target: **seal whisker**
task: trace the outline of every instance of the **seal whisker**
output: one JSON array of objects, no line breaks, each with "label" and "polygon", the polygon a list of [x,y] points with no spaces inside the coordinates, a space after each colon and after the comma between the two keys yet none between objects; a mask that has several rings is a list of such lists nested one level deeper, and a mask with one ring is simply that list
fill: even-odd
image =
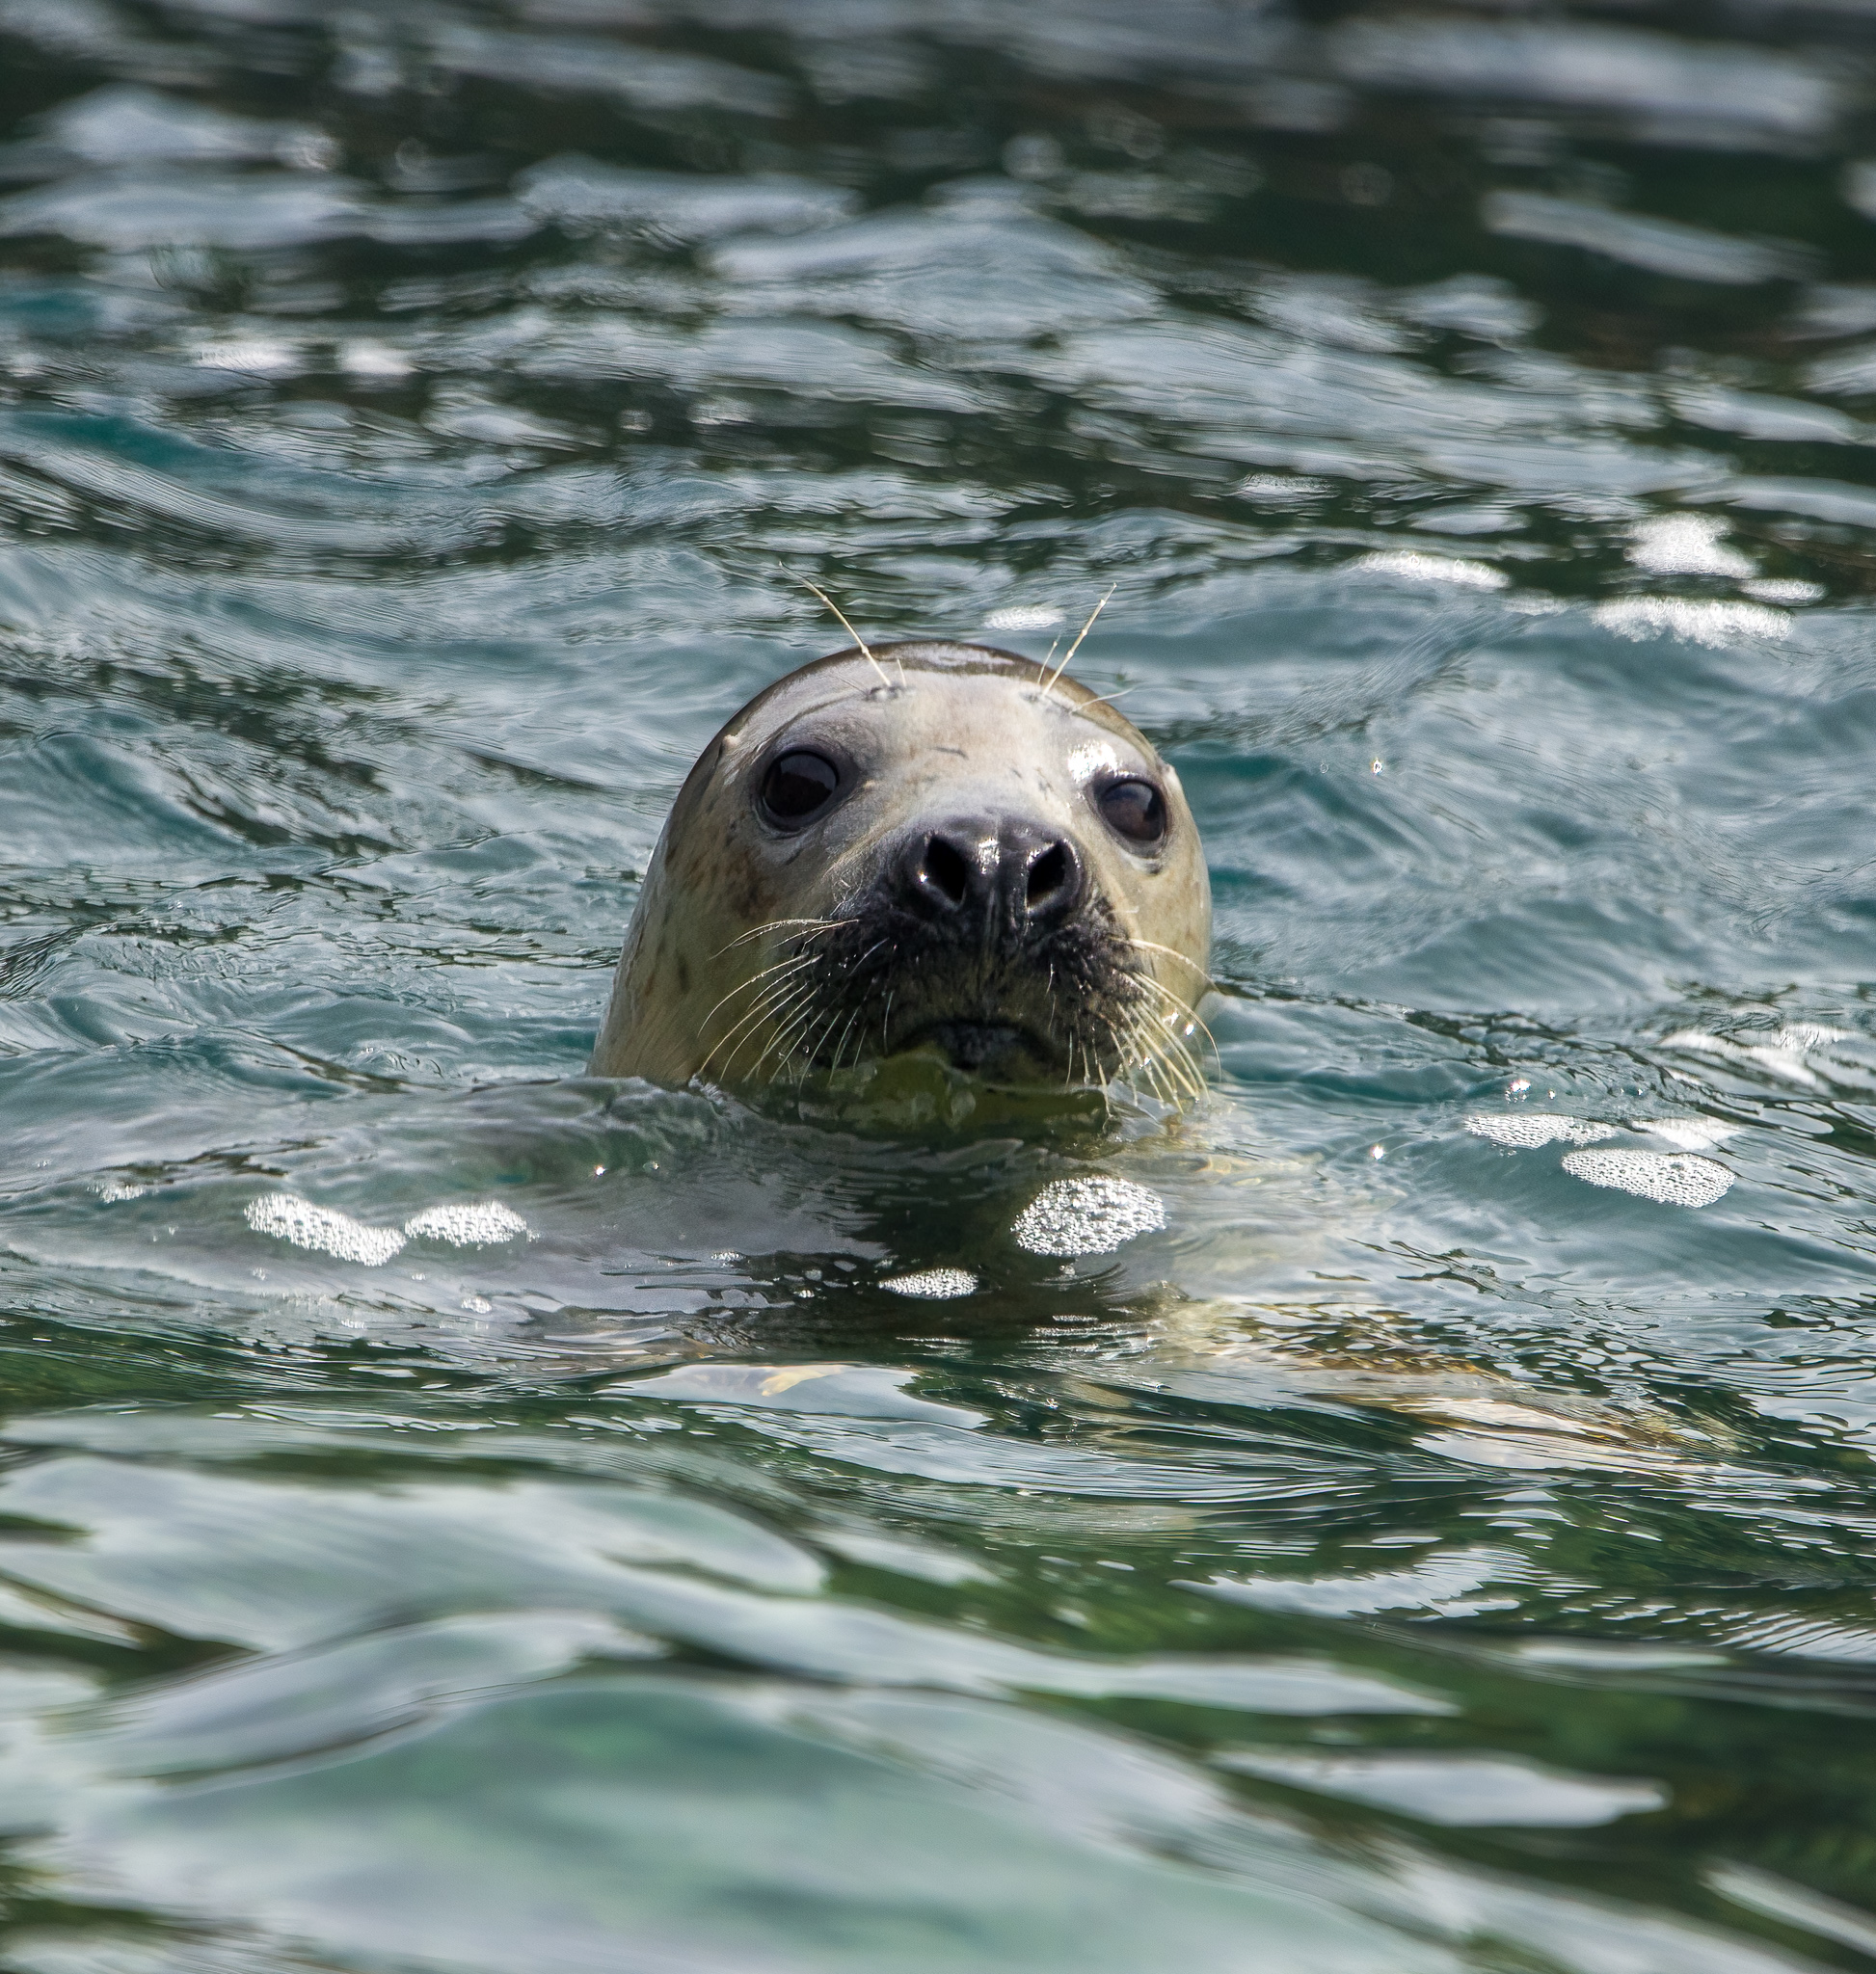
[{"label": "seal whisker", "polygon": [[834,1024],[840,1018],[837,1007],[814,1029],[812,1041],[800,1042],[791,1047],[777,1068],[778,1079],[787,1074],[791,1066],[796,1070],[795,1081],[804,1081],[814,1065],[815,1058]]},{"label": "seal whisker", "polygon": [[812,992],[812,982],[791,978],[765,992],[756,1007],[746,1013],[741,1021],[722,1038],[703,1064],[706,1069],[718,1051],[726,1047],[738,1036],[744,1037],[724,1063],[724,1073],[727,1077],[731,1065],[764,1019],[780,1022],[806,996]]},{"label": "seal whisker", "polygon": [[803,990],[769,1020],[767,1041],[752,1064],[748,1075],[753,1080],[760,1076],[764,1064],[777,1050],[786,1048],[787,1039],[795,1027],[814,1018],[817,1009],[811,994]]},{"label": "seal whisker", "polygon": [[837,1043],[833,1059],[833,1068],[838,1069],[842,1058],[845,1052],[849,1039],[855,1042],[854,1066],[858,1067],[860,1052],[866,1028],[860,1026],[862,1016],[866,1011],[866,1003],[863,1000],[854,1006]]},{"label": "seal whisker", "polygon": [[1130,1016],[1124,1039],[1116,1035],[1114,1047],[1121,1057],[1121,1076],[1128,1078],[1143,1077],[1150,1092],[1166,1102],[1166,1089],[1152,1050],[1137,1014]]},{"label": "seal whisker", "polygon": [[[857,1009],[849,1013],[847,1023],[834,1046],[833,1054],[827,1065],[827,1072],[830,1076],[838,1070],[841,1057],[853,1023],[858,1013]],[[811,1067],[839,1019],[839,1011],[837,1007],[829,1016],[821,1035],[817,1037],[812,1050],[806,1053],[806,1063]]]},{"label": "seal whisker", "polygon": [[781,1048],[782,1053],[778,1060],[777,1076],[781,1075],[791,1055],[791,1040],[813,1021],[818,1009],[810,996],[804,995],[807,1005],[785,1023],[778,1021],[771,1040],[755,1061],[750,1073],[752,1078],[760,1074],[770,1054]]},{"label": "seal whisker", "polygon": [[[791,577],[817,596],[836,617],[879,677],[881,684],[891,691],[891,683],[872,652],[829,595],[805,577]],[[898,660],[901,686],[905,684],[902,659]]]},{"label": "seal whisker", "polygon": [[[768,1013],[770,1040],[768,1048],[773,1048],[776,1031],[780,1025],[792,1017],[795,1011],[809,997],[809,990],[804,987]],[[746,1031],[724,1062],[723,1075],[727,1078],[737,1058],[764,1031],[759,1020],[745,1025]],[[769,1050],[764,1049],[763,1056],[759,1056],[750,1073],[753,1078]]]},{"label": "seal whisker", "polygon": [[[1204,1093],[1203,1081],[1182,1042],[1174,1035],[1156,1030],[1155,1025],[1142,1011],[1135,1027],[1136,1046],[1140,1049],[1143,1060],[1150,1060],[1169,1080],[1194,1099]],[[1177,1015],[1161,1015],[1161,1023],[1176,1021]]]},{"label": "seal whisker", "polygon": [[791,975],[816,963],[814,956],[796,956],[792,959],[779,962],[735,986],[711,1007],[699,1024],[700,1034],[725,1004],[755,988],[764,980],[786,970]]},{"label": "seal whisker", "polygon": [[838,1070],[842,1054],[844,1053],[854,1027],[864,1009],[864,1001],[856,1003],[848,1018],[846,1025],[836,1047],[829,1073]]},{"label": "seal whisker", "polygon": [[1210,985],[1210,978],[1208,971],[1188,955],[1180,952],[1176,948],[1131,935],[1122,935],[1125,943],[1136,947],[1165,954],[1179,961],[1200,974]]},{"label": "seal whisker", "polygon": [[[865,983],[861,982],[861,993],[855,1000],[828,1069],[830,1075],[838,1068],[841,1054],[855,1025],[866,1006]],[[849,978],[858,975],[869,960],[884,947],[891,943],[887,937],[877,940],[855,959],[847,964],[845,970]],[[840,1010],[837,1006],[829,1022],[830,1030],[832,1022],[839,1019]]]},{"label": "seal whisker", "polygon": [[[1195,1099],[1203,1094],[1204,1084],[1182,1043],[1172,1036],[1157,1033],[1155,1020],[1138,1006],[1130,1018],[1125,1047],[1129,1073],[1135,1070],[1143,1073],[1163,1101],[1176,1105],[1180,1091]],[[1159,1022],[1176,1022],[1177,1014],[1162,1014]],[[1184,1007],[1162,987],[1161,992],[1178,1007]]]},{"label": "seal whisker", "polygon": [[719,948],[712,958],[719,958],[736,947],[757,939],[769,932],[788,926],[801,926],[819,931],[828,930],[852,921],[845,919],[779,918],[750,928]]},{"label": "seal whisker", "polygon": [[[781,979],[773,980],[758,994],[750,1008],[744,1010],[744,1020],[759,1017],[765,1005],[787,996],[798,975],[814,965],[813,959],[802,959],[793,965]],[[760,976],[732,989],[731,995],[724,997],[726,1000],[760,985]],[[708,1016],[705,1023],[700,1025],[700,1033],[709,1021]]]},{"label": "seal whisker", "polygon": [[1117,589],[1117,580],[1102,598],[1093,610],[1044,687],[1045,691],[1051,690],[1063,673],[1095,622]]},{"label": "seal whisker", "polygon": [[[783,1040],[785,1045],[778,1057],[775,1074],[778,1080],[788,1074],[791,1066],[799,1065],[800,1078],[812,1064],[813,1054],[838,1016],[837,1009],[817,1020],[817,1010],[811,1007],[795,1019]],[[810,1034],[814,1036],[813,1048],[807,1044]]]},{"label": "seal whisker", "polygon": [[1166,1009],[1166,1019],[1171,1022],[1184,1022],[1202,1034],[1211,1050],[1216,1064],[1221,1070],[1221,1059],[1216,1038],[1209,1027],[1189,1002],[1153,975],[1141,973],[1131,976],[1141,988],[1160,997]]},{"label": "seal whisker", "polygon": [[1042,685],[1049,667],[1061,641],[1059,632],[1052,642],[1048,653],[1037,668],[1036,682],[1038,686]]},{"label": "seal whisker", "polygon": [[741,985],[746,988],[785,972],[790,972],[819,964],[818,955],[794,953],[753,974]]}]

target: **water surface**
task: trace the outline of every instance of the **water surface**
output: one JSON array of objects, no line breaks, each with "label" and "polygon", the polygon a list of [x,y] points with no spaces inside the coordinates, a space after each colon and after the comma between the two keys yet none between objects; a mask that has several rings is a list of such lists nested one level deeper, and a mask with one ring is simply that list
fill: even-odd
[{"label": "water surface", "polygon": [[[1452,10],[799,0],[539,0],[350,8],[308,0],[0,3],[0,1625],[7,1966],[22,1974],[1246,1968],[1313,1974],[1733,1974],[1876,1965],[1875,850],[1870,838],[1876,499],[1876,16],[1859,5]],[[1219,918],[1211,1096],[1183,1119],[1145,1100],[1038,1109],[931,1081],[855,1112],[583,1078],[637,876],[696,749],[763,682],[842,640],[794,577],[829,585],[868,634],[980,637],[1039,656],[1116,586],[1075,665],[1176,760],[1208,841]]]}]

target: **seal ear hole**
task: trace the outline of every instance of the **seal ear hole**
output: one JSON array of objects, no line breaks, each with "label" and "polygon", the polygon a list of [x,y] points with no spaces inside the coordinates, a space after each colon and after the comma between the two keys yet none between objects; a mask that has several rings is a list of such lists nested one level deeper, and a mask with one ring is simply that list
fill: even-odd
[{"label": "seal ear hole", "polygon": [[759,800],[765,817],[785,829],[803,826],[830,804],[840,785],[840,773],[835,764],[822,756],[806,750],[794,750],[779,756],[770,765],[762,784]]},{"label": "seal ear hole", "polygon": [[1144,779],[1131,777],[1111,783],[1101,789],[1096,801],[1105,821],[1121,837],[1143,849],[1157,848],[1166,839],[1168,823],[1166,805],[1160,788]]}]

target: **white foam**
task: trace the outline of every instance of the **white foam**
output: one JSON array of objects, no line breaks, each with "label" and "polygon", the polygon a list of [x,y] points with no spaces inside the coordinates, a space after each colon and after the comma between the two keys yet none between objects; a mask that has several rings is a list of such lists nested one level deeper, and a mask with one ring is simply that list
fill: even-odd
[{"label": "white foam", "polygon": [[1064,613],[1060,608],[1048,605],[1014,605],[994,610],[987,614],[983,621],[986,627],[1001,630],[1028,630],[1051,628],[1062,621]]},{"label": "white foam", "polygon": [[1749,578],[1755,574],[1755,566],[1748,556],[1722,544],[1723,524],[1708,516],[1678,514],[1653,518],[1636,525],[1626,558],[1640,568],[1662,574],[1702,574]]},{"label": "white foam", "polygon": [[1506,1113],[1475,1113],[1464,1118],[1467,1130],[1507,1147],[1533,1148],[1558,1140],[1578,1144],[1592,1143],[1614,1134],[1617,1127],[1554,1113],[1521,1111]]},{"label": "white foam", "polygon": [[957,1268],[937,1268],[883,1278],[879,1286],[897,1294],[923,1299],[950,1299],[974,1294],[978,1285],[978,1277],[969,1271]]},{"label": "white foam", "polygon": [[1376,552],[1362,557],[1352,566],[1355,573],[1387,574],[1417,582],[1439,583],[1482,590],[1497,590],[1508,586],[1509,578],[1500,571],[1487,564],[1474,560],[1434,555],[1412,550]]},{"label": "white foam", "polygon": [[300,350],[288,343],[261,338],[202,343],[195,349],[193,359],[197,366],[262,376],[282,376],[295,373],[303,367]]},{"label": "white foam", "polygon": [[277,1193],[251,1201],[246,1210],[247,1223],[256,1232],[281,1238],[300,1247],[372,1267],[381,1266],[392,1259],[406,1244],[403,1230],[371,1227],[341,1212],[313,1205],[288,1193]]},{"label": "white foam", "polygon": [[1743,583],[1741,587],[1748,595],[1764,603],[1791,606],[1800,606],[1821,600],[1828,594],[1825,585],[1793,578],[1761,578]]},{"label": "white foam", "polygon": [[1655,1202],[1700,1208],[1717,1201],[1731,1186],[1734,1176],[1718,1162],[1687,1154],[1664,1154],[1633,1149],[1570,1152],[1562,1161],[1565,1171],[1592,1185],[1622,1190]]},{"label": "white foam", "polygon": [[405,1223],[404,1233],[408,1238],[435,1240],[458,1246],[499,1244],[528,1234],[526,1223],[519,1214],[497,1201],[469,1205],[446,1205],[424,1210]]},{"label": "white foam", "polygon": [[1715,648],[1724,648],[1749,636],[1782,640],[1791,634],[1791,619],[1783,612],[1754,603],[1665,598],[1644,598],[1611,601],[1597,605],[1591,614],[1595,623],[1637,641],[1668,634]]},{"label": "white foam", "polygon": [[147,1185],[103,1182],[94,1185],[93,1188],[99,1200],[108,1203],[113,1203],[130,1200],[146,1196],[151,1189]]},{"label": "white foam", "polygon": [[1105,1177],[1055,1181],[1043,1189],[1013,1224],[1012,1233],[1019,1245],[1037,1254],[1063,1256],[1109,1252],[1138,1236],[1166,1226],[1165,1204],[1155,1192],[1130,1182]]},{"label": "white foam", "polygon": [[362,338],[347,341],[340,346],[338,357],[340,368],[354,377],[396,379],[408,376],[415,367],[415,360],[400,350],[382,342]]},{"label": "white foam", "polygon": [[1255,473],[1248,476],[1233,490],[1235,497],[1261,503],[1287,504],[1327,494],[1332,491],[1330,482],[1313,477],[1264,473]]}]

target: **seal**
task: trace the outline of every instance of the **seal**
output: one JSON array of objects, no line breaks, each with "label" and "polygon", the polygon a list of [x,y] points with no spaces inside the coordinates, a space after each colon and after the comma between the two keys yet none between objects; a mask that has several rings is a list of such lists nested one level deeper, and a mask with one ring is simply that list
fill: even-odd
[{"label": "seal", "polygon": [[1190,1049],[1207,978],[1212,906],[1202,847],[1176,773],[1124,716],[1083,685],[1012,653],[965,643],[917,642],[844,650],[801,667],[758,694],[720,730],[687,775],[646,873],[589,1071],[668,1083],[760,1084],[925,1050],[998,1084],[1099,1087],[1129,1077],[1170,1101],[1202,1087]]}]

